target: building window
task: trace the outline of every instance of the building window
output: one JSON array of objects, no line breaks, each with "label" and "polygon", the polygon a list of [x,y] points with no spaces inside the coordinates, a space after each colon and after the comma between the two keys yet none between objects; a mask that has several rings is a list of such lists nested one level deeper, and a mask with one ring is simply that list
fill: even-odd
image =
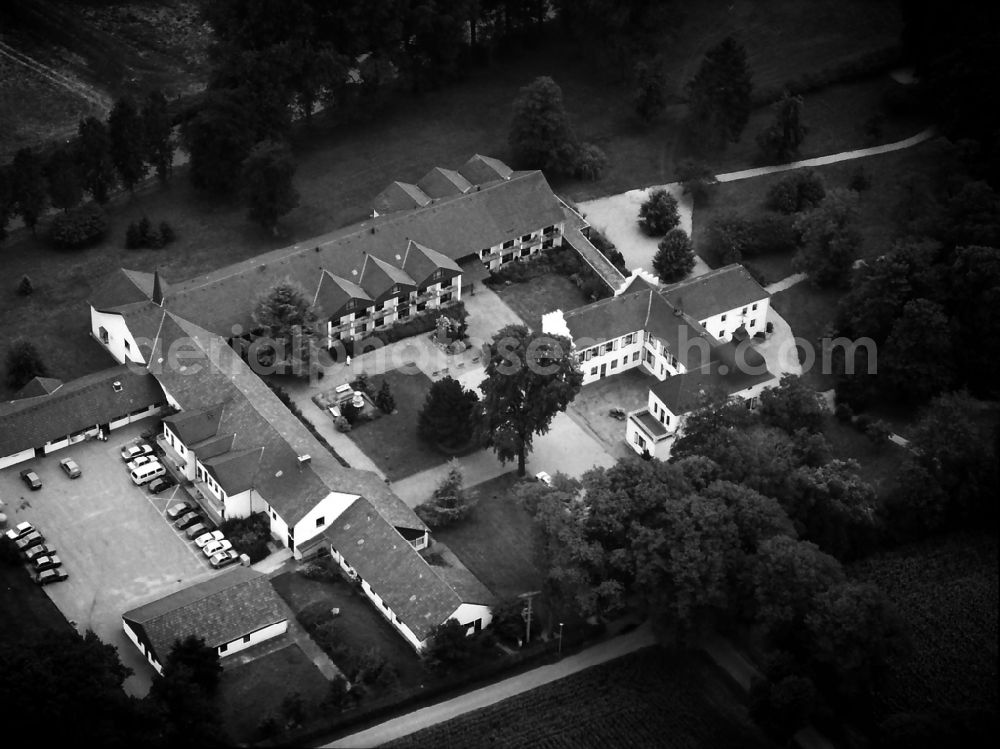
[{"label": "building window", "polygon": [[514,241],[515,240],[509,240],[505,242],[504,242],[502,246],[502,249],[508,249],[513,247]]},{"label": "building window", "polygon": [[666,425],[670,425],[671,421],[671,418],[668,414],[666,417]]},{"label": "building window", "polygon": [[707,323],[707,321],[700,321],[700,325],[703,327],[706,327]]},{"label": "building window", "polygon": [[618,365],[618,361],[613,359],[610,363],[610,369],[616,369]]},{"label": "building window", "polygon": [[594,367],[591,367],[590,371],[590,375],[595,376],[593,375],[597,375],[598,369],[595,365]]},{"label": "building window", "polygon": [[639,353],[640,352],[636,351],[632,354],[632,361],[634,362],[638,361],[639,357]]},{"label": "building window", "polygon": [[99,328],[99,337],[102,343],[107,344],[109,341],[109,335],[107,330],[103,326]]},{"label": "building window", "polygon": [[754,319],[751,319],[750,323],[749,321],[749,327],[754,327],[756,322]]},{"label": "building window", "polygon": [[249,643],[251,640],[251,635],[247,635],[243,637],[243,643]]},{"label": "building window", "polygon": [[442,269],[438,269],[434,271],[432,278],[433,280],[437,280],[441,279],[444,275],[444,271]]},{"label": "building window", "polygon": [[724,330],[719,332],[718,337],[719,339],[723,339],[725,335],[725,331]]},{"label": "building window", "polygon": [[622,343],[623,346],[631,345],[635,340],[635,333],[624,336]]},{"label": "building window", "polygon": [[645,449],[646,443],[642,436],[637,432],[633,434],[633,442],[641,448]]},{"label": "building window", "polygon": [[532,237],[531,233],[526,234],[521,236],[521,242],[525,242],[529,241]]},{"label": "building window", "polygon": [[743,307],[741,313],[741,314],[745,315],[747,312],[747,307]]},{"label": "building window", "polygon": [[124,347],[126,351],[131,351],[131,347],[129,342],[130,341],[126,340],[122,343],[124,343]]},{"label": "building window", "polygon": [[220,645],[218,649],[220,654],[226,652],[228,648],[228,643],[227,643]]},{"label": "building window", "polygon": [[726,320],[726,314],[723,314],[721,317],[720,321],[723,322],[727,321]]},{"label": "building window", "polygon": [[322,515],[316,519],[316,527],[319,528],[325,525],[325,519]]},{"label": "building window", "polygon": [[622,360],[622,365],[624,366],[628,364],[628,358],[626,355]]},{"label": "building window", "polygon": [[543,241],[542,245],[542,249],[548,249],[553,247],[554,243],[552,239],[547,239]]},{"label": "building window", "polygon": [[757,302],[752,305],[752,310],[757,310],[758,306]]}]

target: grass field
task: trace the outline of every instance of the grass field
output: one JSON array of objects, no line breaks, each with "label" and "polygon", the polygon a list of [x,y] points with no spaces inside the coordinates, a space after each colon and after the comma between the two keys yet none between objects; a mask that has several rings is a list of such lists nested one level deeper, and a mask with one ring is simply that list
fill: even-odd
[{"label": "grass field", "polygon": [[[105,277],[119,266],[148,271],[158,267],[166,281],[185,279],[274,248],[304,240],[364,217],[371,199],[392,180],[416,180],[434,165],[456,167],[475,152],[508,158],[506,138],[511,104],[519,88],[539,75],[551,75],[561,84],[568,112],[580,137],[598,143],[607,153],[610,165],[604,177],[596,182],[554,181],[554,188],[577,200],[671,180],[675,161],[685,155],[676,144],[677,124],[685,108],[677,103],[653,126],[639,126],[632,113],[629,88],[611,72],[598,70],[587,51],[555,36],[529,50],[513,51],[490,68],[473,70],[464,81],[424,95],[397,94],[392,105],[365,122],[331,127],[319,121],[296,134],[293,145],[300,164],[296,178],[302,204],[282,220],[282,236],[275,237],[248,222],[236,201],[212,199],[192,190],[181,168],[167,188],[151,186],[113,201],[111,231],[101,245],[76,253],[58,253],[47,246],[42,225],[37,239],[21,231],[4,246],[5,282],[0,290],[0,325],[36,341],[53,376],[70,379],[113,363],[87,336],[86,299]],[[892,43],[898,32],[899,16],[895,4],[845,0],[804,4],[787,0],[762,8],[757,3],[712,1],[685,7],[682,22],[663,38],[670,87],[678,93],[708,48],[731,32],[747,45],[757,86],[777,85],[787,79]],[[166,250],[123,251],[125,228],[143,215],[171,223],[179,239]],[[733,168],[751,165],[741,146],[727,149],[718,166]],[[23,299],[14,293],[19,279],[27,273],[39,292]],[[832,139],[856,145],[854,130],[841,128]],[[812,139],[821,148],[820,124],[814,124]],[[754,122],[743,139],[752,143]],[[843,105],[829,106],[830,113],[842,112]],[[817,98],[810,106],[823,112]],[[150,5],[172,7],[167,0]],[[7,346],[0,342],[0,358]]]},{"label": "grass field", "polygon": [[475,746],[532,747],[640,747],[736,749],[773,746],[747,719],[744,710],[704,664],[693,657],[672,657],[655,647],[609,662],[387,744],[398,749],[433,746],[438,748]]},{"label": "grass field", "polygon": [[911,545],[866,560],[850,568],[851,577],[876,583],[899,612],[910,639],[910,652],[890,662],[888,683],[881,692],[878,707],[879,713],[906,712],[917,713],[984,710],[995,713],[998,697],[997,665],[998,647],[998,550],[996,537],[987,535],[954,534]]},{"label": "grass field", "polygon": [[289,695],[296,692],[301,696],[307,713],[312,713],[319,709],[319,704],[329,695],[329,683],[297,645],[291,644],[283,648],[242,665],[224,670],[219,687],[219,716],[232,741],[242,743],[256,739],[257,727],[265,719],[273,715],[282,725],[281,702]]},{"label": "grass field", "polygon": [[894,485],[906,454],[905,450],[894,443],[887,442],[877,447],[863,434],[853,427],[843,423],[831,415],[825,418],[822,432],[831,445],[835,459],[851,459],[857,461],[860,467],[859,476],[874,487],[880,498],[885,498]]},{"label": "grass field", "polygon": [[513,494],[513,489],[520,481],[514,471],[471,488],[468,493],[478,501],[471,514],[462,523],[435,532],[436,538],[448,546],[477,577],[499,597],[506,598],[528,591],[540,589],[544,579],[544,572],[537,559],[537,532],[532,518],[519,504]]},{"label": "grass field", "polygon": [[287,572],[272,579],[276,591],[296,613],[310,607],[340,608],[340,614],[332,620],[334,631],[338,638],[352,653],[359,654],[370,648],[376,648],[398,671],[401,684],[408,685],[419,683],[424,673],[423,665],[417,655],[365,597],[343,580],[332,582],[309,579],[294,572]]},{"label": "grass field", "polygon": [[821,289],[806,281],[772,295],[771,304],[790,326],[795,337],[803,339],[811,344],[815,353],[815,362],[807,369],[804,363],[803,379],[817,391],[825,391],[835,386],[832,372],[823,372],[822,349],[820,341],[827,334],[827,329],[835,319],[837,304],[844,291],[839,289]]},{"label": "grass field", "polygon": [[370,378],[376,389],[380,388],[383,382],[388,382],[396,404],[396,412],[389,415],[384,414],[372,421],[355,426],[348,435],[357,446],[379,467],[390,481],[398,480],[446,462],[448,457],[420,438],[417,431],[419,414],[432,383],[428,377],[413,367],[413,373],[407,374],[397,369]]},{"label": "grass field", "polygon": [[541,331],[541,315],[558,309],[568,311],[584,305],[588,301],[579,288],[565,276],[553,273],[519,283],[515,283],[510,286],[498,286],[494,290],[510,308],[534,331]]}]

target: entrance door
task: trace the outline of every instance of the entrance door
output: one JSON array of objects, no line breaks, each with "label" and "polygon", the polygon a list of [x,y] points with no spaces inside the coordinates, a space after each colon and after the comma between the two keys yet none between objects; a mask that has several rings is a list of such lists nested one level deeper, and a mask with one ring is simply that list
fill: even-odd
[{"label": "entrance door", "polygon": [[599,376],[602,378],[607,375],[606,374],[607,366],[606,364],[602,364],[600,368],[600,372]]}]

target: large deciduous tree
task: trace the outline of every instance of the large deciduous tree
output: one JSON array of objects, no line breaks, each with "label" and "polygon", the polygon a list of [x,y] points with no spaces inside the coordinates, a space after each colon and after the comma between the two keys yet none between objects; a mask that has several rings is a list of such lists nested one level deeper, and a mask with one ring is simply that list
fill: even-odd
[{"label": "large deciduous tree", "polygon": [[794,96],[787,92],[774,106],[775,118],[774,122],[757,136],[757,143],[761,151],[767,158],[780,162],[788,161],[798,153],[807,131],[802,121],[803,100],[801,96]]},{"label": "large deciduous tree", "polygon": [[13,390],[20,389],[35,377],[43,377],[47,375],[47,370],[38,350],[32,342],[25,338],[16,338],[11,342],[6,357],[6,373],[8,387]]},{"label": "large deciduous tree", "polygon": [[241,190],[243,198],[248,207],[248,217],[273,233],[277,233],[277,221],[298,205],[300,196],[293,183],[295,164],[288,144],[264,141],[255,145],[242,165]]},{"label": "large deciduous tree", "polygon": [[23,148],[17,151],[11,166],[11,194],[13,207],[16,213],[21,216],[24,222],[34,233],[39,219],[48,205],[48,190],[42,160],[30,148]]},{"label": "large deciduous tree", "polygon": [[680,219],[677,200],[666,189],[660,188],[651,191],[645,201],[640,205],[638,222],[641,229],[648,235],[653,237],[666,235],[670,230],[678,226]]},{"label": "large deciduous tree", "polygon": [[276,283],[257,298],[252,315],[254,321],[263,335],[270,340],[269,346],[262,348],[258,353],[258,363],[267,367],[276,364],[292,368],[292,373],[302,375],[306,373],[299,368],[308,364],[315,335],[316,314],[305,288],[287,278]]},{"label": "large deciduous tree", "polygon": [[486,441],[502,462],[517,460],[519,476],[525,475],[527,454],[531,451],[534,436],[546,433],[557,413],[564,411],[579,391],[582,384],[582,375],[572,354],[571,342],[565,337],[534,332],[522,325],[509,325],[497,332],[490,343],[490,357],[485,370],[486,378],[479,388],[484,392],[483,407]]},{"label": "large deciduous tree", "polygon": [[660,280],[665,283],[672,283],[682,280],[695,268],[696,260],[690,239],[681,227],[675,227],[667,232],[666,236],[659,242],[657,251],[652,262],[653,268]]},{"label": "large deciduous tree", "polygon": [[732,37],[726,37],[723,41],[708,51],[697,73],[687,85],[689,107],[693,122],[706,141],[714,145],[720,145],[728,141],[737,142],[749,119],[751,109],[752,77],[749,67],[745,48]]},{"label": "large deciduous tree", "polygon": [[448,376],[432,383],[418,417],[418,432],[422,438],[433,444],[442,446],[448,449],[455,449],[466,445],[472,437],[476,426],[477,408],[479,401],[475,392],[464,388],[460,382]]},{"label": "large deciduous tree", "polygon": [[856,226],[857,206],[857,195],[851,191],[836,189],[828,192],[822,203],[814,210],[800,216],[796,222],[796,227],[802,237],[802,248],[794,259],[794,265],[797,270],[808,273],[812,281],[820,286],[846,285],[862,242],[862,236]]},{"label": "large deciduous tree", "polygon": [[475,505],[465,491],[463,475],[458,465],[453,462],[450,466],[447,474],[435,490],[430,500],[417,506],[414,511],[427,525],[434,529],[446,527],[462,520],[471,512]]},{"label": "large deciduous tree", "polygon": [[82,189],[80,171],[73,153],[68,146],[60,146],[52,152],[46,162],[45,169],[50,198],[53,206],[67,212],[78,206],[82,198]]},{"label": "large deciduous tree", "polygon": [[760,417],[765,423],[782,429],[791,434],[802,428],[814,433],[821,431],[825,409],[820,396],[798,375],[784,374],[777,387],[766,389],[760,396]]},{"label": "large deciduous tree", "polygon": [[666,106],[666,81],[664,76],[662,59],[657,58],[651,61],[636,63],[635,70],[636,87],[633,96],[635,112],[644,123],[650,123],[663,112]]},{"label": "large deciduous tree", "polygon": [[567,153],[576,150],[576,139],[569,124],[563,101],[562,90],[552,78],[543,75],[521,89],[513,104],[513,114],[508,139],[515,161],[521,167],[566,172]]},{"label": "large deciduous tree", "polygon": [[94,117],[89,117],[79,122],[79,138],[76,145],[76,152],[81,175],[82,186],[98,204],[103,205],[107,203],[116,180],[114,164],[111,157],[111,143],[107,128],[102,121]]},{"label": "large deciduous tree", "polygon": [[129,191],[133,191],[137,183],[145,176],[146,170],[143,123],[135,101],[129,96],[125,96],[116,101],[108,117],[108,131],[110,139],[111,157],[122,183]]},{"label": "large deciduous tree", "polygon": [[880,354],[880,375],[896,394],[904,400],[919,404],[950,387],[956,380],[955,355],[953,344],[954,329],[943,306],[927,299],[915,299],[906,303],[899,318],[895,321]]},{"label": "large deciduous tree", "polygon": [[190,178],[195,187],[222,194],[230,193],[239,182],[242,164],[249,154],[254,142],[254,135],[249,125],[249,115],[238,90],[210,91],[198,111],[183,123],[181,132],[184,146],[190,157]]},{"label": "large deciduous tree", "polygon": [[165,183],[171,172],[175,147],[172,124],[167,105],[167,101],[162,91],[158,90],[149,93],[145,99],[141,114],[142,126],[143,160],[155,169],[159,180]]}]

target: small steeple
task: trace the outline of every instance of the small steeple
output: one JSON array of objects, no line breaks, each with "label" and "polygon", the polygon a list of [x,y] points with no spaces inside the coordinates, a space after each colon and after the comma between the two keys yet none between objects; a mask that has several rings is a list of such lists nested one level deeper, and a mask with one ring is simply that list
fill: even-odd
[{"label": "small steeple", "polygon": [[154,270],[154,275],[152,295],[152,302],[162,307],[163,301],[163,292],[161,279],[158,270]]}]

